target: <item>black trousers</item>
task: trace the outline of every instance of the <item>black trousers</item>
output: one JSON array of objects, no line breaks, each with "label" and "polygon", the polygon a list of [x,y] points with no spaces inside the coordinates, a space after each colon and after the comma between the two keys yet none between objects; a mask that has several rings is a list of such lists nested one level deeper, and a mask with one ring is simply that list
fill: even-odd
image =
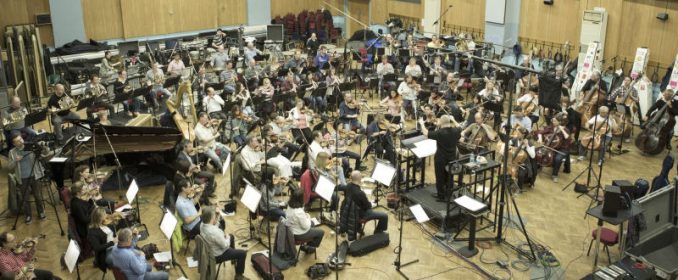
[{"label": "black trousers", "polygon": [[436,186],[437,194],[439,198],[445,198],[447,193],[446,192],[450,179],[445,167],[448,162],[448,160],[444,158],[440,158],[436,157],[434,160],[435,176],[436,182]]},{"label": "black trousers", "polygon": [[33,272],[38,280],[49,280],[58,279],[60,278],[55,278],[52,272],[50,271],[38,269],[35,269]]},{"label": "black trousers", "polygon": [[234,248],[235,244],[235,240],[233,236],[234,235],[230,235],[231,240],[230,244],[230,248],[225,251],[220,255],[215,257],[215,260],[217,264],[230,260],[236,260],[236,274],[242,275],[244,273],[247,254],[247,251],[243,250],[236,249]]}]

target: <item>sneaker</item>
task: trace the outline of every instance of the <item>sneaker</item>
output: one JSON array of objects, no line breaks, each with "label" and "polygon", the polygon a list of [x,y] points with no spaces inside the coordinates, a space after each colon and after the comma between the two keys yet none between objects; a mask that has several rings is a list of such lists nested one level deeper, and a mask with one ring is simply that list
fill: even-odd
[{"label": "sneaker", "polygon": [[127,112],[127,116],[129,117],[133,117],[133,113],[129,112]]},{"label": "sneaker", "polygon": [[552,176],[552,180],[554,183],[558,183],[558,177],[556,176]]},{"label": "sneaker", "polygon": [[359,166],[358,169],[360,171],[366,171],[367,169],[367,167],[365,166]]},{"label": "sneaker", "polygon": [[586,158],[584,156],[580,156],[578,157],[577,158],[578,161],[582,161]]},{"label": "sneaker", "polygon": [[31,224],[32,222],[32,217],[30,216],[26,216],[25,219],[25,224]]},{"label": "sneaker", "polygon": [[46,219],[46,214],[43,212],[39,214],[39,219],[42,220]]},{"label": "sneaker", "polygon": [[598,166],[602,166],[603,162],[603,160],[599,160],[598,162]]}]

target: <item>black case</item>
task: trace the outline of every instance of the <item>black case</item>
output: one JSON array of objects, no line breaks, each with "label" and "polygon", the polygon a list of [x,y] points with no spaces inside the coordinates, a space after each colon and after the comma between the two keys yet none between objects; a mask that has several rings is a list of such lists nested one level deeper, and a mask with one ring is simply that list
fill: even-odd
[{"label": "black case", "polygon": [[367,254],[378,249],[388,246],[390,242],[389,235],[383,232],[368,236],[367,236],[359,240],[357,240],[351,243],[348,251],[351,256],[362,256]]},{"label": "black case", "polygon": [[253,267],[262,278],[266,280],[283,280],[284,277],[279,268],[275,264],[271,264],[271,270],[269,273],[269,260],[267,256],[261,253],[256,253],[251,256],[251,260]]}]

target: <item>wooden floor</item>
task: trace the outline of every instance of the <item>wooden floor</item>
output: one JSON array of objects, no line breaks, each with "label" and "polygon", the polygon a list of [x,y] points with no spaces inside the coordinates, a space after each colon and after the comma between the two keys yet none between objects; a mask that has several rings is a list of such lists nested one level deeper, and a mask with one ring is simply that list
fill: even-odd
[{"label": "wooden floor", "polygon": [[[585,196],[578,199],[571,187],[564,191],[560,190],[587,166],[588,161],[574,163],[570,174],[561,174],[559,183],[551,182],[550,168],[542,169],[534,189],[529,189],[514,198],[532,241],[547,247],[557,258],[561,266],[547,271],[549,279],[578,279],[591,272],[593,256],[585,256],[595,222],[592,218],[584,219],[584,214],[591,200]],[[488,278],[472,267],[468,261],[475,263],[488,273],[498,278],[527,279],[542,277],[545,271],[543,267],[533,267],[530,271],[522,272],[516,269],[502,270],[495,264],[497,260],[512,262],[519,259],[515,252],[504,245],[498,245],[494,242],[480,245],[491,247],[467,261],[433,242],[429,234],[437,230],[431,223],[421,226],[410,220],[404,226],[402,250],[402,261],[419,260],[401,270],[412,279],[484,279]],[[61,269],[59,257],[66,249],[68,242],[65,236],[60,235],[53,208],[48,208],[48,219],[44,221],[34,220],[33,224],[26,226],[20,218],[16,232],[19,238],[45,233],[47,237],[38,247],[36,267],[51,270],[65,279],[76,279],[75,275]],[[395,258],[394,250],[398,244],[398,222],[394,214],[389,214],[389,232],[391,239],[390,246],[359,258],[348,258],[351,265],[339,273],[339,278],[372,279],[402,279],[393,266]],[[664,154],[652,157],[643,155],[629,142],[623,146],[631,151],[621,156],[611,156],[604,165],[601,185],[610,184],[612,179],[625,179],[633,181],[641,177],[650,180],[660,172],[660,167]],[[158,226],[161,216],[162,186],[143,188],[139,194],[142,200],[142,222],[148,226],[151,236],[146,242],[156,242],[162,250],[168,250],[169,246],[163,239]],[[325,233],[325,238],[317,253],[318,261],[302,253],[300,264],[283,272],[288,279],[305,279],[304,271],[315,262],[323,262],[334,249],[335,236],[329,227],[321,226]],[[242,240],[248,236],[247,210],[238,203],[238,215],[227,218],[227,231],[236,234],[237,239]],[[508,242],[517,246],[527,241],[513,222],[507,226],[505,237]],[[81,279],[101,279],[102,272],[94,268],[90,259],[80,265]],[[218,200],[224,200],[230,188],[229,177],[218,176]],[[197,268],[187,268],[185,255],[177,254],[178,260],[186,272],[189,279],[198,279]],[[232,279],[235,269],[228,264],[219,279]],[[14,218],[0,221],[0,231],[11,230]],[[249,256],[245,275],[254,279],[259,278],[250,265]],[[434,182],[433,165],[426,164],[427,181]],[[64,207],[58,204],[57,209],[62,225],[66,227]],[[171,280],[180,277],[179,269],[171,269]],[[616,246],[610,249],[614,260],[620,255]],[[249,253],[264,250],[263,246],[257,245],[249,249]],[[0,193],[0,205],[6,204],[6,191]],[[109,198],[117,198],[119,193],[109,192],[104,195]],[[495,234],[486,230],[478,235],[490,237]],[[516,220],[515,212],[511,206],[511,220]],[[7,182],[3,179],[0,184],[5,191]],[[371,232],[374,223],[369,223],[367,233]],[[607,264],[607,257],[602,255],[601,262]],[[105,279],[114,279],[110,272]],[[373,166],[370,159],[366,166]],[[580,181],[587,180],[585,174]],[[1,178],[6,177],[4,170]]]}]

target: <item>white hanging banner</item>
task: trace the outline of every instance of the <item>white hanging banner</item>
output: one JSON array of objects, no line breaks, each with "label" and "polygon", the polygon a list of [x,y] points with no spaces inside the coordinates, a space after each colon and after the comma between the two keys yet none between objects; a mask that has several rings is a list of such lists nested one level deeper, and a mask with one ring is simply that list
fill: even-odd
[{"label": "white hanging banner", "polygon": [[678,55],[676,55],[676,57],[674,61],[673,71],[672,72],[669,83],[667,86],[668,89],[673,89],[674,91],[678,90]]},{"label": "white hanging banner", "polygon": [[635,79],[640,78],[641,74],[646,73],[646,70],[649,58],[649,53],[650,53],[649,49],[645,48],[638,48],[635,57],[631,73],[631,78],[635,80]]},{"label": "white hanging banner", "polygon": [[576,100],[581,89],[592,74],[594,70],[596,58],[598,52],[598,48],[599,44],[596,42],[590,42],[588,47],[581,69],[577,74],[576,78],[572,86],[570,100]]}]

